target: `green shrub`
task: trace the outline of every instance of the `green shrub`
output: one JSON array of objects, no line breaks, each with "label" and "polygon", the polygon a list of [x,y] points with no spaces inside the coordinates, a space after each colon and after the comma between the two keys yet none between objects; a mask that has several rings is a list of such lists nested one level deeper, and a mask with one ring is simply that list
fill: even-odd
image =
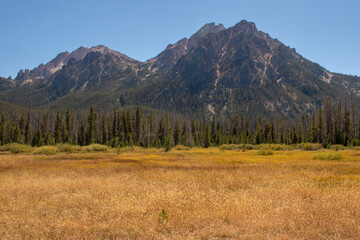
[{"label": "green shrub", "polygon": [[347,148],[343,145],[337,144],[336,145],[332,145],[330,148],[330,149],[338,151],[340,150],[344,150]]},{"label": "green shrub", "polygon": [[23,153],[30,153],[32,151],[32,147],[28,145],[21,144],[15,143],[9,143],[11,144],[7,144],[0,147],[0,151],[9,151],[14,154]]},{"label": "green shrub", "polygon": [[54,155],[58,153],[59,151],[59,149],[55,146],[41,146],[43,147],[39,147],[35,149],[32,153],[32,154],[41,155]]},{"label": "green shrub", "polygon": [[268,156],[269,155],[273,155],[274,153],[274,151],[270,149],[262,149],[258,150],[257,154],[259,155]]},{"label": "green shrub", "polygon": [[[220,150],[243,150],[243,144],[224,144],[219,147]],[[256,148],[253,145],[249,144],[245,144],[245,150],[252,150]]]},{"label": "green shrub", "polygon": [[270,149],[274,151],[285,150],[290,150],[294,149],[294,146],[290,145],[278,144],[261,144],[257,146],[257,149]]},{"label": "green shrub", "polygon": [[79,152],[81,151],[81,147],[77,145],[73,145],[65,143],[63,144],[58,144],[57,147],[58,148],[60,152],[70,153]]},{"label": "green shrub", "polygon": [[300,144],[300,149],[307,151],[310,151],[322,149],[322,145],[317,143],[304,143]]},{"label": "green shrub", "polygon": [[98,144],[91,144],[91,145],[83,147],[84,151],[87,152],[104,152],[108,151],[109,147],[104,145]]},{"label": "green shrub", "polygon": [[158,216],[158,219],[159,223],[163,224],[167,223],[168,219],[168,215],[166,211],[163,209],[162,209]]},{"label": "green shrub", "polygon": [[186,146],[182,145],[177,145],[173,148],[176,150],[185,151],[190,150],[190,148]]},{"label": "green shrub", "polygon": [[342,154],[338,153],[331,152],[329,153],[325,153],[317,154],[313,156],[313,159],[318,160],[339,160],[343,158]]}]

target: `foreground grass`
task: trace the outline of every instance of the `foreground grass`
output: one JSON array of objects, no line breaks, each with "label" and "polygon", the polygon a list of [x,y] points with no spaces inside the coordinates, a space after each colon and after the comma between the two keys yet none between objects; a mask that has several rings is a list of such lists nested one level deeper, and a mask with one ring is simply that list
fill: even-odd
[{"label": "foreground grass", "polygon": [[0,153],[0,239],[221,239],[360,239],[360,152],[348,150],[341,152],[343,158],[339,160],[313,159],[315,155],[322,154],[326,151],[274,151],[273,155],[259,155],[256,150],[247,151],[229,150],[209,149],[192,149],[164,151],[155,149],[146,150],[140,149],[124,151],[120,153],[116,151],[44,155],[15,155],[8,153]]}]

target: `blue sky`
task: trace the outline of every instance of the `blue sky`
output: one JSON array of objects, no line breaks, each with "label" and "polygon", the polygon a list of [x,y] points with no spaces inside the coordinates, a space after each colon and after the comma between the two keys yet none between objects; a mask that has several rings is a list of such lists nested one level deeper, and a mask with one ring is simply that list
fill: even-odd
[{"label": "blue sky", "polygon": [[255,22],[259,30],[269,33],[271,37],[278,39],[286,45],[295,48],[300,54],[332,71],[355,75],[360,75],[360,1],[352,0],[298,0],[270,0],[266,1],[246,0],[224,0],[220,1],[210,0],[184,0],[180,1],[164,0],[156,0],[152,1],[138,0],[125,1],[107,0],[98,1],[88,0],[0,0],[0,76],[7,77],[12,74],[13,78],[22,67],[31,69],[54,58],[59,53],[65,51],[72,51],[81,46],[89,47],[101,44],[123,53],[135,59],[143,61],[155,56],[160,52],[170,43],[174,43],[184,37],[188,37],[205,24],[210,22],[221,23],[226,27],[231,27],[243,19]]}]

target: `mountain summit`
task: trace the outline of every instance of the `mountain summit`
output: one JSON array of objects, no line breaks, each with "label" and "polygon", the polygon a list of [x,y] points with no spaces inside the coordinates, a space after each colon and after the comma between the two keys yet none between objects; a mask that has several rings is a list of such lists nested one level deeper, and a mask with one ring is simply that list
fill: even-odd
[{"label": "mountain summit", "polygon": [[355,104],[360,102],[360,78],[333,73],[303,57],[293,49],[257,29],[254,23],[244,20],[227,29],[221,24],[210,23],[205,25],[188,39],[184,38],[173,44],[169,44],[166,49],[153,58],[145,62],[140,62],[101,45],[90,48],[81,47],[71,53],[65,52],[60,54],[48,63],[31,70],[20,71],[15,80],[2,79],[0,93],[0,100],[26,106],[30,101],[37,107],[50,107],[63,109],[69,106],[76,109],[87,109],[91,105],[98,105],[106,111],[118,106],[131,106],[136,105],[145,106],[149,109],[157,109],[192,116],[200,116],[244,114],[249,116],[266,115],[271,117],[296,118],[302,113],[311,112],[321,106],[327,98],[336,99],[345,97]]},{"label": "mountain summit", "polygon": [[206,24],[188,39],[184,38],[180,40],[174,44],[169,44],[166,49],[157,56],[151,60],[147,61],[150,65],[150,69],[154,71],[162,70],[167,71],[171,69],[175,65],[177,61],[197,44],[202,38],[211,33],[217,33],[226,29],[222,24],[216,25],[213,21],[213,23]]},{"label": "mountain summit", "polygon": [[122,54],[108,48],[102,45],[100,45],[90,48],[84,47],[80,47],[72,52],[70,53],[67,51],[59,54],[47,64],[41,64],[37,67],[32,70],[27,69],[23,70],[20,70],[15,80],[25,81],[25,80],[41,78],[45,78],[50,76],[59,70],[65,65],[69,62],[69,60],[73,58],[77,61],[82,60],[88,53],[93,52],[99,52],[103,54],[112,54],[125,57],[126,59],[126,56]]}]

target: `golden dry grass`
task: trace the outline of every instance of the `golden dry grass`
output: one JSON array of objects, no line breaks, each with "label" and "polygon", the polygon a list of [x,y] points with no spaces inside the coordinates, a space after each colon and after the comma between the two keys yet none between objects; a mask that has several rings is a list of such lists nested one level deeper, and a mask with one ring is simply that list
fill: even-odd
[{"label": "golden dry grass", "polygon": [[275,151],[275,155],[267,156],[258,155],[256,151],[221,151],[215,147],[208,149],[174,150],[165,153],[161,150],[153,149],[148,150],[138,149],[117,154],[114,150],[104,153],[59,154],[50,156],[40,155],[14,155],[7,153],[0,154],[0,239],[6,239],[360,239],[360,151],[340,151],[344,158],[340,160],[314,160],[313,156],[324,151]]}]

